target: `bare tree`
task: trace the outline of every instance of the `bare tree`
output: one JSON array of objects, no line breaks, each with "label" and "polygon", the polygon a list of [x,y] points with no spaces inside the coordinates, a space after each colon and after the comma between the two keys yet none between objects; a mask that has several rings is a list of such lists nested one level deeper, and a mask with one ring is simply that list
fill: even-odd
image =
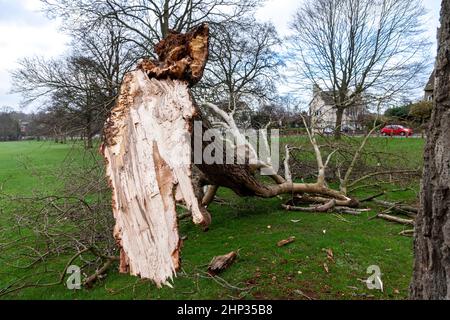
[{"label": "bare tree", "polygon": [[362,0],[308,0],[296,13],[290,27],[294,33],[291,39],[291,47],[297,68],[294,82],[306,86],[317,85],[330,93],[334,101],[336,112],[335,137],[340,138],[344,111],[351,106],[364,94],[379,97],[392,97],[403,92],[411,94],[411,90],[418,87],[417,79],[427,65],[426,60],[429,46],[423,35],[421,18],[424,10],[420,0],[384,0],[380,1]]},{"label": "bare tree", "polygon": [[14,119],[14,118],[11,113],[11,112],[4,111],[0,111],[0,141],[11,140],[17,140],[19,137],[20,133],[20,129],[18,121]]},{"label": "bare tree", "polygon": [[[30,59],[25,59],[21,61],[21,68],[17,70],[13,73],[14,86],[14,92],[22,93],[26,97],[28,102],[41,98],[45,98],[49,111],[59,113],[63,110],[68,114],[76,115],[73,117],[61,117],[59,126],[53,128],[63,128],[67,126],[73,127],[76,122],[81,125],[80,129],[83,133],[86,139],[88,148],[92,148],[92,139],[95,134],[100,132],[101,126],[104,118],[100,117],[104,109],[106,98],[102,89],[102,80],[95,72],[95,62],[88,58],[77,56],[73,56],[65,60],[46,61],[38,58]],[[57,136],[63,132],[55,132]],[[69,123],[63,123],[65,119]]]},{"label": "bare tree", "polygon": [[135,54],[123,38],[124,32],[120,27],[109,25],[108,27],[104,26],[91,33],[75,33],[72,52],[70,56],[66,58],[47,60],[38,57],[23,59],[20,63],[20,68],[12,73],[14,84],[12,91],[23,94],[25,104],[38,100],[45,102],[48,112],[57,115],[66,114],[53,127],[55,136],[63,136],[68,133],[77,133],[86,138],[88,148],[92,148],[92,140],[93,136],[100,133],[104,122],[114,104],[123,75],[135,62]]},{"label": "bare tree", "polygon": [[242,16],[250,14],[264,0],[150,0],[108,0],[104,1],[86,0],[42,0],[46,5],[46,9],[52,16],[61,16],[72,23],[66,27],[71,30],[75,28],[89,26],[93,28],[107,21],[111,21],[125,28],[128,32],[125,38],[139,47],[149,56],[153,56],[153,45],[168,35],[170,30],[180,32],[188,30],[202,22],[207,21],[217,24],[239,20]]},{"label": "bare tree", "polygon": [[[101,43],[101,38],[112,26],[121,30],[121,39],[130,50],[130,56],[136,60],[143,57],[155,58],[153,46],[170,33],[181,33],[202,22],[208,21],[212,29],[210,45],[212,49],[208,65],[207,75],[199,88],[194,90],[194,96],[199,97],[208,96],[210,100],[222,105],[228,104],[230,110],[239,105],[250,109],[250,104],[258,107],[257,99],[275,95],[275,82],[277,78],[277,70],[282,61],[274,50],[279,42],[274,26],[257,22],[250,16],[265,0],[210,0],[206,1],[192,0],[164,0],[150,1],[136,0],[132,1],[114,0],[103,1],[83,0],[72,1],[62,0],[43,0],[45,10],[52,16],[62,17],[65,21],[64,29],[81,41],[88,44],[88,51],[95,53],[94,61],[102,62],[102,55],[97,56],[96,48],[89,45],[90,40],[82,38],[87,34],[95,38],[94,44]],[[121,71],[127,71],[125,67]]]},{"label": "bare tree", "polygon": [[425,151],[421,196],[421,205],[416,221],[415,244],[415,258],[414,271],[410,295],[412,299],[430,299],[437,300],[450,299],[450,244],[449,240],[450,230],[450,101],[450,20],[450,2],[443,0],[441,11],[441,27],[439,35],[439,45],[436,66],[435,97]]},{"label": "bare tree", "polygon": [[195,88],[194,94],[210,101],[227,103],[229,111],[235,109],[238,104],[245,101],[247,105],[258,104],[260,100],[271,100],[276,94],[276,81],[280,78],[278,74],[279,68],[282,64],[281,58],[277,55],[276,50],[280,43],[274,25],[267,23],[259,23],[253,19],[244,19],[237,22],[229,22],[216,26],[211,37],[209,59],[202,82]]}]

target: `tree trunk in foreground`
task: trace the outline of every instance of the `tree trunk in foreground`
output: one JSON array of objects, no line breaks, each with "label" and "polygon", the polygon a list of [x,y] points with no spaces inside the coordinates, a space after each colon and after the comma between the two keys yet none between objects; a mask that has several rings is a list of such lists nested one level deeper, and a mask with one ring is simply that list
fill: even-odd
[{"label": "tree trunk in foreground", "polygon": [[441,11],[441,26],[439,38],[439,46],[436,67],[435,96],[434,106],[425,150],[424,163],[424,170],[421,194],[421,206],[416,221],[415,248],[415,264],[410,296],[413,299],[431,299],[435,300],[450,299],[450,1],[443,0]]}]

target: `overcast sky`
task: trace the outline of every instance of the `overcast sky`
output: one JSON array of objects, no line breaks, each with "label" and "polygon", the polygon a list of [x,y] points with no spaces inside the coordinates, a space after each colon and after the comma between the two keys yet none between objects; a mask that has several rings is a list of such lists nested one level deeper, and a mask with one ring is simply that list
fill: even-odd
[{"label": "overcast sky", "polygon": [[[0,107],[9,106],[18,110],[20,96],[9,94],[11,87],[9,71],[17,67],[17,60],[24,57],[35,55],[49,57],[54,57],[64,54],[69,38],[59,31],[60,22],[47,19],[44,14],[39,12],[40,6],[39,0],[0,0]],[[289,32],[288,23],[295,9],[301,4],[301,0],[268,0],[266,5],[258,12],[257,17],[262,20],[270,20],[275,24],[281,36],[285,35]],[[431,39],[435,41],[437,28],[439,23],[439,16],[440,0],[423,0],[424,4],[428,11],[427,20],[427,28]]]}]

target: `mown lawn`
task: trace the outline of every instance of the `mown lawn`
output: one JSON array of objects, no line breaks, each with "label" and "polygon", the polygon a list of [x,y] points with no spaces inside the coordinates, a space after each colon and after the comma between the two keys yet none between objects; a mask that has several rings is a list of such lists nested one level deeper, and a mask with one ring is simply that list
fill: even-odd
[{"label": "mown lawn", "polygon": [[[203,232],[189,221],[180,221],[180,234],[186,238],[182,252],[182,271],[173,282],[174,288],[157,289],[150,283],[130,276],[118,274],[115,268],[110,270],[107,277],[92,288],[72,291],[62,285],[50,287],[24,289],[1,299],[31,299],[304,299],[308,296],[315,299],[406,299],[412,270],[412,239],[398,235],[405,227],[377,219],[368,220],[376,211],[365,213],[360,216],[343,216],[332,214],[312,214],[280,210],[281,198],[269,199],[239,198],[227,190],[220,190],[219,196],[225,202],[212,204],[210,208],[213,220],[208,232]],[[1,192],[16,195],[30,195],[35,190],[52,191],[60,182],[52,173],[63,165],[64,161],[84,161],[82,150],[79,146],[56,144],[52,142],[9,142],[0,144],[0,180]],[[396,139],[374,138],[369,141],[376,149],[398,152],[407,164],[421,164],[423,139]],[[213,256],[224,254],[237,249],[240,254],[235,264],[221,275],[221,279],[214,279],[206,275],[206,266]],[[13,267],[7,256],[0,256],[0,291],[14,280],[45,267],[37,264],[32,270],[19,270]],[[366,270],[370,265],[378,265],[381,269],[385,292],[368,289],[362,281],[368,277]],[[412,202],[416,200],[415,188],[388,194],[385,198]],[[61,257],[55,260],[48,261],[47,268],[57,271],[64,268],[68,257]],[[11,213],[6,203],[0,203],[0,223]],[[277,242],[291,236],[296,236],[296,242],[281,248],[277,247]],[[358,190],[357,196],[362,197],[373,194],[373,190]],[[334,261],[327,258],[326,249],[332,249],[334,256]],[[7,226],[2,225],[1,232],[7,232]],[[397,189],[393,184],[387,189]],[[51,277],[56,280],[58,275]]]}]

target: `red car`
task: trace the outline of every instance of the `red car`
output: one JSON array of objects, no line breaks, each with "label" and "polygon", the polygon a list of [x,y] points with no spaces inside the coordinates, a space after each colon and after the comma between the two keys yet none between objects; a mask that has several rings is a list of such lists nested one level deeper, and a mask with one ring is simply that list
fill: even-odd
[{"label": "red car", "polygon": [[404,127],[400,125],[388,125],[381,130],[381,134],[385,136],[392,136],[396,135],[405,136],[410,136],[413,134],[413,130],[409,128]]}]

